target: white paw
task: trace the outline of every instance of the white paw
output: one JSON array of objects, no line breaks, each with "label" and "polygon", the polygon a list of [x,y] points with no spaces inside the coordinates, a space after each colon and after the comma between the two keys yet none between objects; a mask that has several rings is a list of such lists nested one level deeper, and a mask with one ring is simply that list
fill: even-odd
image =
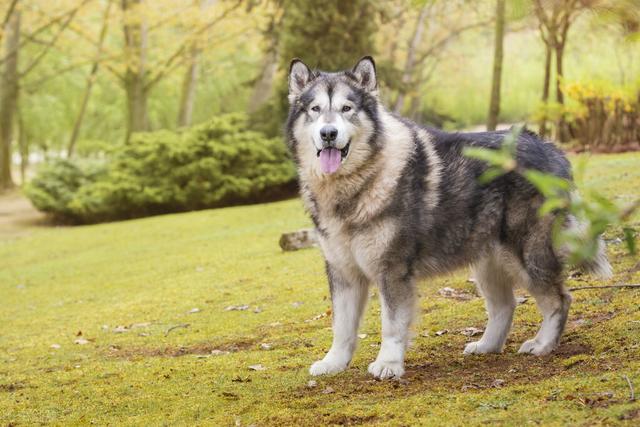
[{"label": "white paw", "polygon": [[333,374],[344,371],[348,365],[346,363],[342,363],[335,361],[323,359],[315,362],[310,366],[309,373],[313,376]]},{"label": "white paw", "polygon": [[401,377],[404,373],[403,362],[388,362],[376,360],[370,364],[367,371],[375,377],[380,379],[397,378]]},{"label": "white paw", "polygon": [[518,351],[518,353],[533,354],[539,356],[550,354],[556,347],[553,343],[549,343],[543,344],[534,339],[532,339],[524,342]]},{"label": "white paw", "polygon": [[467,355],[474,354],[501,353],[501,348],[494,345],[490,345],[481,341],[474,342],[468,343],[465,347],[463,354]]}]

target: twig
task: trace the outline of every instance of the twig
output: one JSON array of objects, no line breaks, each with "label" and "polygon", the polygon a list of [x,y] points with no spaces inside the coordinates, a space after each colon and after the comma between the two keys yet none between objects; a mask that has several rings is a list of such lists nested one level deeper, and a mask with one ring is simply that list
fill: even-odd
[{"label": "twig", "polygon": [[621,376],[625,379],[629,387],[630,391],[630,395],[629,400],[630,402],[634,402],[635,401],[635,397],[634,388],[632,383],[627,375],[626,375]]},{"label": "twig", "polygon": [[187,323],[182,323],[184,324],[179,324],[171,327],[167,329],[166,334],[165,332],[165,337],[172,331],[179,328],[187,328],[191,325]]},{"label": "twig", "polygon": [[617,285],[613,285],[595,286],[591,286],[577,287],[569,288],[569,291],[583,290],[590,289],[595,289],[616,288],[640,288],[640,284],[619,284]]}]

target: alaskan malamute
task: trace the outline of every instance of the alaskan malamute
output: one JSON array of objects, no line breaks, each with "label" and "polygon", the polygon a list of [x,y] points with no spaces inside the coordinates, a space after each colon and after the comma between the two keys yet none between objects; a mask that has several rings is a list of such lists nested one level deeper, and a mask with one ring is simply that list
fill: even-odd
[{"label": "alaskan malamute", "polygon": [[[382,340],[378,357],[368,367],[369,372],[379,378],[400,377],[404,372],[404,360],[416,297],[415,283],[417,279],[444,273],[468,265],[472,266],[479,291],[485,296],[489,320],[483,337],[465,346],[464,354],[501,353],[509,332],[515,307],[514,286],[521,286],[534,296],[543,317],[541,328],[535,337],[523,343],[518,352],[544,355],[552,352],[558,343],[567,319],[571,298],[563,285],[563,256],[552,246],[552,227],[557,213],[540,217],[537,212],[544,199],[519,173],[511,172],[483,185],[477,179],[488,167],[486,163],[463,156],[462,149],[469,146],[498,148],[507,132],[449,133],[419,125],[390,113],[379,101],[375,64],[371,57],[363,57],[351,71],[330,73],[312,70],[299,60],[292,60],[289,76],[290,111],[286,126],[287,142],[298,168],[302,199],[314,223],[325,260],[333,308],[333,343],[325,357],[311,366],[311,375],[331,374],[342,371],[349,365],[356,347],[358,326],[366,303],[370,284],[379,286],[382,315]],[[519,135],[516,151],[517,164],[571,180],[570,164],[560,150],[527,130]],[[597,257],[585,267],[604,276],[611,272],[602,244]]]}]

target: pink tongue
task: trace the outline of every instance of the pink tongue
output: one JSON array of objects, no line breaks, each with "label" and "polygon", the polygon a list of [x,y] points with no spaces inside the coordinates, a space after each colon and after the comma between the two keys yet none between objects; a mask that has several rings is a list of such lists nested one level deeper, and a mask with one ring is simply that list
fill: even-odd
[{"label": "pink tongue", "polygon": [[321,169],[323,173],[331,174],[336,172],[340,166],[341,162],[341,153],[339,149],[333,148],[326,148],[321,151],[319,156]]}]

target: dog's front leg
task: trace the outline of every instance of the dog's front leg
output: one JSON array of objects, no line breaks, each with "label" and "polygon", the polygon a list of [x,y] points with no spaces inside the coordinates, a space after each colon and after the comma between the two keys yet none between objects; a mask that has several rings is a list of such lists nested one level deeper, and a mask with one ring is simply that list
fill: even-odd
[{"label": "dog's front leg", "polygon": [[382,341],[380,350],[376,360],[369,365],[368,370],[374,376],[381,379],[400,377],[404,374],[404,359],[409,337],[409,329],[413,320],[415,308],[415,292],[413,280],[405,278],[394,280],[388,277],[380,283],[380,296],[382,320]]},{"label": "dog's front leg", "polygon": [[353,278],[347,279],[344,274],[327,262],[327,269],[332,301],[332,314],[333,340],[331,348],[322,360],[317,361],[311,366],[309,371],[311,375],[333,374],[345,370],[351,360],[356,347],[359,322],[367,300],[368,282],[354,273]]}]

